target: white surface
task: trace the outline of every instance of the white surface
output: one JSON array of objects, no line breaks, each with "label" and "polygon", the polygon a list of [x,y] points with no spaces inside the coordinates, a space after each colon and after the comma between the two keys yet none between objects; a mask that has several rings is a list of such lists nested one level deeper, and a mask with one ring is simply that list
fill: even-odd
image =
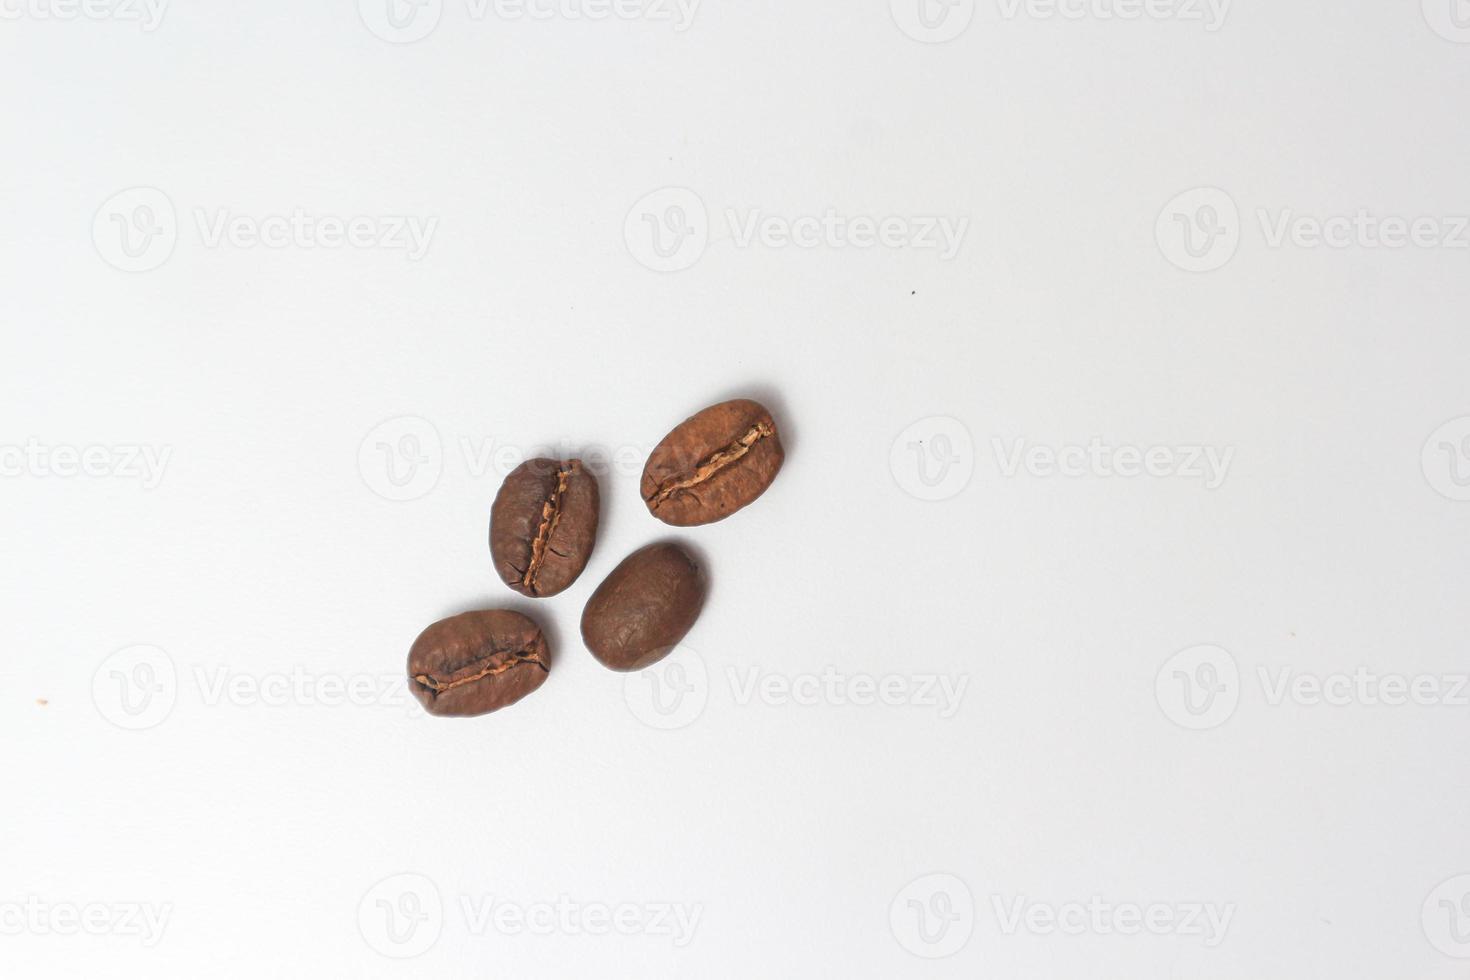
[{"label": "white surface", "polygon": [[[1222,22],[1051,17],[998,0],[921,22],[883,2],[703,3],[685,31],[656,20],[514,19],[447,0],[436,28],[414,44],[381,40],[351,3],[179,4],[151,31],[121,20],[54,20],[13,2],[0,26],[4,176],[0,177],[4,554],[0,729],[7,803],[0,853],[0,974],[18,977],[739,977],[1442,978],[1470,976],[1470,915],[1450,916],[1469,887],[1464,690],[1455,705],[1271,702],[1279,678],[1371,671],[1452,686],[1466,671],[1466,504],[1450,463],[1469,469],[1465,249],[1269,244],[1282,214],[1450,219],[1465,212],[1467,39],[1437,3],[1234,3]],[[626,450],[632,461],[604,480],[604,533],[591,567],[571,591],[533,607],[557,642],[549,683],[513,710],[467,723],[424,718],[397,686],[409,642],[446,613],[513,600],[488,565],[484,525],[505,459],[546,444]],[[789,464],[767,497],[726,523],[685,533],[713,568],[709,607],[661,679],[695,688],[684,701],[599,668],[577,640],[581,604],[624,553],[666,531],[636,500],[641,455],[675,422],[718,397],[751,392],[770,400],[788,437]],[[831,210],[845,217],[970,220],[959,250],[741,244],[724,212],[795,220]],[[209,244],[206,227],[226,215],[257,222],[298,209],[314,217],[437,220],[427,251]],[[1199,477],[1005,472],[1012,446],[1087,446],[1208,447],[1230,461],[1215,490]],[[1195,902],[1230,916],[1224,934],[1123,935],[1115,918],[1048,935],[1044,916],[1094,899],[1181,915]],[[64,447],[168,451],[161,477],[47,475]],[[378,446],[418,432],[429,469],[395,490]],[[1208,659],[1224,688],[1208,711],[1190,715],[1179,683]],[[637,935],[592,935],[555,903],[625,916]],[[39,915],[98,905],[97,935],[61,935]],[[678,228],[679,205],[694,234],[659,258],[642,215]],[[1182,249],[1177,213],[1225,232],[1195,258]],[[426,919],[389,937],[385,913],[417,888]],[[127,257],[114,215],[166,233]],[[160,936],[129,928],[125,902],[168,912]],[[281,683],[370,684],[356,705]],[[965,687],[952,714],[922,700],[932,678]],[[654,919],[659,902],[699,914],[691,933]],[[165,689],[118,700],[141,663]],[[853,705],[868,679],[905,703]],[[1017,901],[1042,910],[1007,933]]]}]

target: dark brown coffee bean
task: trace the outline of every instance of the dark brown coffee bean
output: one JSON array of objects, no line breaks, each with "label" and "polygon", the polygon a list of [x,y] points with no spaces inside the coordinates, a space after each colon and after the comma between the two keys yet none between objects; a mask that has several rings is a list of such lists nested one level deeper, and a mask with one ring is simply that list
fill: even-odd
[{"label": "dark brown coffee bean", "polygon": [[549,648],[539,626],[528,617],[506,609],[471,612],[442,620],[425,629],[413,644],[408,659],[409,684],[414,695],[430,714],[445,716],[471,716],[491,712],[510,705],[540,687],[547,677],[550,663]]},{"label": "dark brown coffee bean", "polygon": [[754,501],[768,488],[782,466],[784,453],[772,415],[758,402],[742,399],[716,404],[687,419],[668,434],[652,452],[642,473],[641,492],[649,511],[660,520],[675,526],[694,526],[721,520]]},{"label": "dark brown coffee bean", "polygon": [[630,554],[596,590],[584,610],[580,626],[584,643],[599,661],[613,670],[629,671],[646,667],[662,659],[682,640],[697,619],[705,597],[706,583],[702,570],[684,549],[673,543],[656,543]]},{"label": "dark brown coffee bean", "polygon": [[596,479],[577,458],[566,462],[549,459],[531,459],[508,474],[492,506],[490,545],[493,565],[504,582],[514,590],[529,597],[550,597],[568,588],[583,571],[595,544],[599,515],[599,491]]}]

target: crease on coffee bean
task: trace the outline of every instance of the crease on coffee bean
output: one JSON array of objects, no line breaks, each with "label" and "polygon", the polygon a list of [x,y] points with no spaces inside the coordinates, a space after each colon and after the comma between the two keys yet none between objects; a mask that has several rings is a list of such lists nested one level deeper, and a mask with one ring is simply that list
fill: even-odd
[{"label": "crease on coffee bean", "polygon": [[522,650],[510,652],[509,658],[497,663],[492,662],[507,655],[503,652],[493,653],[485,657],[478,658],[463,666],[450,671],[450,677],[477,664],[486,664],[480,671],[472,675],[445,682],[427,674],[414,675],[415,682],[431,691],[435,698],[454,688],[504,673],[518,666],[532,664],[539,667],[545,672],[549,672],[549,667],[540,657]]},{"label": "crease on coffee bean", "polygon": [[575,461],[566,467],[558,470],[556,486],[547,500],[543,502],[541,522],[532,543],[530,560],[522,576],[521,585],[534,591],[536,577],[545,559],[551,537],[559,522],[562,511],[562,501],[567,489],[568,479],[576,464]]},{"label": "crease on coffee bean", "polygon": [[664,484],[646,499],[650,508],[656,508],[676,493],[687,490],[708,480],[749,453],[756,443],[762,439],[774,435],[774,427],[766,421],[758,421],[739,438],[727,446],[711,455],[699,464],[691,476]]}]

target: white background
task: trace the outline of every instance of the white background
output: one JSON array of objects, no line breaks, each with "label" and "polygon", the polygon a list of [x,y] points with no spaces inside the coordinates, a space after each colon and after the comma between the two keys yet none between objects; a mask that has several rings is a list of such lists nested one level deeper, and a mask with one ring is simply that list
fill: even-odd
[{"label": "white background", "polygon": [[[151,30],[105,0],[87,16],[35,0],[2,0],[0,482],[4,833],[0,835],[0,974],[17,977],[733,977],[1446,978],[1470,976],[1465,695],[1447,696],[1464,672],[1470,344],[1465,241],[1387,248],[1355,230],[1342,248],[1272,235],[1282,220],[1431,218],[1452,239],[1465,195],[1470,31],[1454,27],[1455,0],[1236,2],[1225,11],[1157,0],[1133,20],[990,0],[930,8],[927,34],[912,2],[703,2],[689,23],[556,12],[547,20],[447,0],[395,34],[377,3],[178,3]],[[724,523],[682,533],[712,569],[707,611],[663,670],[629,680],[603,669],[580,647],[579,609],[622,555],[669,530],[646,515],[635,489],[643,455],[673,424],[707,403],[747,393],[770,403],[788,443],[788,466],[763,500]],[[585,576],[557,599],[521,602],[494,578],[484,538],[504,461],[544,446],[625,452],[603,478],[603,536]],[[428,719],[402,695],[401,665],[418,630],[453,611],[504,604],[534,612],[556,643],[550,680],[521,705],[475,721]],[[434,221],[427,252],[209,237],[221,216],[257,225],[298,210],[313,218]],[[860,247],[844,233],[807,248],[739,234],[753,214],[787,224],[830,211],[844,219],[969,220],[957,255],[916,240]],[[1009,464],[1014,448],[1086,446],[1207,448],[1230,457],[1223,479]],[[1359,671],[1440,685],[1438,705],[1388,704],[1355,690],[1338,706],[1273,693],[1278,680]],[[1094,900],[1184,916],[1192,903],[1230,913],[1223,937],[1185,926],[1129,935],[1115,918],[1048,933],[1043,916]],[[514,915],[557,904],[629,914],[637,934],[594,934],[579,917],[516,930]],[[647,222],[691,230],[659,273]],[[1214,708],[1184,688],[1204,659],[1217,670]],[[128,926],[127,903],[168,912],[161,936]],[[653,918],[660,903],[699,913],[691,936]],[[154,480],[125,461],[131,446],[169,455]],[[283,680],[370,688],[345,704]],[[65,934],[66,911],[93,908],[101,935]],[[94,473],[68,476],[68,451],[90,447]],[[419,898],[418,932],[383,930]],[[897,703],[851,703],[885,682]],[[964,685],[949,709],[926,684]],[[1041,912],[1007,930],[1016,902]]]}]

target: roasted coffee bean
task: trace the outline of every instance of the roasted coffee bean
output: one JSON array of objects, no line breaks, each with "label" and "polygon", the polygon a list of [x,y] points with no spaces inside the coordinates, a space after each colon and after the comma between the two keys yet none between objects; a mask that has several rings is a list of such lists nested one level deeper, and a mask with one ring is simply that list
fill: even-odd
[{"label": "roasted coffee bean", "polygon": [[543,597],[555,595],[570,586],[583,571],[595,544],[599,515],[599,491],[596,478],[577,460],[532,459],[520,465],[506,477],[491,508],[490,546],[494,568],[509,587],[528,597]]},{"label": "roasted coffee bean", "polygon": [[538,688],[546,680],[550,663],[549,648],[540,628],[531,618],[509,610],[487,610],[467,613],[439,621],[423,631],[412,646],[408,660],[409,685],[414,695],[430,714],[445,716],[471,716],[491,712],[512,704]]},{"label": "roasted coffee bean", "polygon": [[772,415],[758,402],[741,399],[713,405],[686,420],[665,436],[649,457],[642,474],[641,493],[651,514],[673,526],[694,526],[721,520],[754,501],[768,488],[782,466],[784,453]]},{"label": "roasted coffee bean", "polygon": [[688,632],[699,615],[707,588],[702,570],[684,549],[673,543],[655,543],[630,554],[595,591],[584,610],[580,626],[584,643],[599,661],[613,670],[631,671],[648,666],[664,658]]}]

